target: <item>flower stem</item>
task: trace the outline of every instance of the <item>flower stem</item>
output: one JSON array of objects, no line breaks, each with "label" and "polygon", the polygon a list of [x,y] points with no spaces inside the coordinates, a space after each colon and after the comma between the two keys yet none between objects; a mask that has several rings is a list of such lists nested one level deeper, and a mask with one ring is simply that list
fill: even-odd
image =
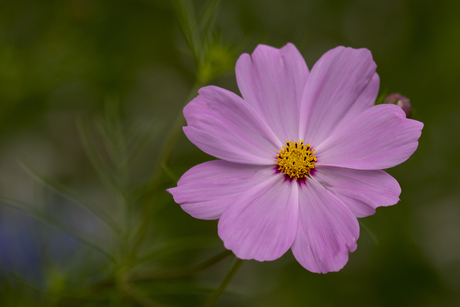
[{"label": "flower stem", "polygon": [[238,258],[237,259],[231,270],[229,271],[220,285],[207,300],[204,306],[209,307],[214,306],[214,305],[221,295],[225,290],[227,286],[235,275],[241,266],[243,262],[244,261]]},{"label": "flower stem", "polygon": [[149,273],[138,274],[130,276],[130,281],[134,282],[147,281],[162,279],[172,279],[185,277],[194,275],[208,268],[224,259],[232,254],[232,251],[226,250],[222,252],[198,265],[188,268],[180,270],[160,271]]},{"label": "flower stem", "polygon": [[127,274],[120,274],[120,275],[116,280],[116,282],[119,288],[125,296],[136,302],[140,305],[146,307],[157,307],[157,305],[148,298],[140,294],[136,289],[132,287],[128,280],[126,278]]},{"label": "flower stem", "polygon": [[233,254],[230,250],[226,250],[199,264],[188,268],[168,271],[166,270],[147,273],[137,274],[129,274],[127,273],[118,275],[118,279],[110,278],[104,281],[102,281],[93,286],[92,288],[95,292],[100,291],[105,288],[110,287],[116,284],[124,286],[120,282],[120,281],[132,283],[145,282],[157,280],[176,279],[195,275],[219,262],[229,256]]}]

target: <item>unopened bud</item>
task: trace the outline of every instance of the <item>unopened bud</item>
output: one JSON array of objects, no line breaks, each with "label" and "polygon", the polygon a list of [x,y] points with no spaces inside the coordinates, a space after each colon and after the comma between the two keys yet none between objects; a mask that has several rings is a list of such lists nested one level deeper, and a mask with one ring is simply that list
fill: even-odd
[{"label": "unopened bud", "polygon": [[384,100],[383,103],[388,104],[395,104],[402,108],[402,109],[405,113],[407,118],[410,118],[412,114],[412,108],[410,102],[410,100],[406,97],[398,93],[394,93],[387,95]]}]

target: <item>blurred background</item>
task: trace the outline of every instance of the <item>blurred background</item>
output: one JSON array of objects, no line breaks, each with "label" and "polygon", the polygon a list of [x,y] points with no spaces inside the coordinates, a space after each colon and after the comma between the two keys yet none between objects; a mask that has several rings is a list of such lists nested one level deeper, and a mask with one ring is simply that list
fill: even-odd
[{"label": "blurred background", "polygon": [[[168,164],[158,165],[162,147],[187,101],[195,95],[197,86],[210,83],[238,93],[234,73],[235,60],[243,52],[251,53],[259,42],[279,47],[291,42],[295,44],[311,68],[323,53],[339,45],[371,49],[382,84],[380,94],[398,92],[412,99],[413,118],[425,123],[418,150],[407,162],[387,171],[398,180],[402,188],[401,201],[393,207],[378,209],[375,215],[361,220],[361,234],[357,249],[341,272],[322,275],[311,273],[300,266],[290,252],[274,262],[245,261],[216,306],[460,306],[460,126],[459,86],[460,82],[460,1],[406,0],[369,1],[365,0],[327,1],[301,0],[224,0],[214,8],[215,1],[193,1],[188,8],[161,0],[90,0],[0,1],[0,306],[200,306],[220,283],[234,261],[231,255],[211,265],[196,266],[216,255],[223,255],[224,247],[217,234],[217,221],[195,220],[183,211],[165,191],[191,166],[212,159],[194,146],[180,132]],[[193,10],[200,28],[187,34],[187,26]],[[195,57],[190,50],[190,38],[195,35],[204,46],[195,45]]]}]

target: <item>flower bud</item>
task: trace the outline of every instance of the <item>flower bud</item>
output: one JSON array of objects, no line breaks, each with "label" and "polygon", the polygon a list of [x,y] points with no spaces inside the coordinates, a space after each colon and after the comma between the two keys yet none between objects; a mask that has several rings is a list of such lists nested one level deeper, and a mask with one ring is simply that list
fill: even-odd
[{"label": "flower bud", "polygon": [[383,103],[388,104],[395,104],[402,108],[405,113],[407,118],[410,118],[412,114],[412,108],[410,102],[410,100],[406,97],[398,93],[393,93],[386,96]]}]

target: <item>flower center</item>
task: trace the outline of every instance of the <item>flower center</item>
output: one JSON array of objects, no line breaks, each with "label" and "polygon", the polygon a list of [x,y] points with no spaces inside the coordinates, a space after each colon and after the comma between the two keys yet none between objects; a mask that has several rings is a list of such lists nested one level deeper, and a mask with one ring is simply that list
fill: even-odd
[{"label": "flower center", "polygon": [[275,161],[278,167],[278,170],[282,172],[291,178],[295,178],[297,180],[306,177],[315,166],[317,159],[312,153],[316,150],[311,148],[311,144],[304,145],[304,140],[297,142],[287,141],[285,146],[281,149],[279,154],[277,154],[277,158]]}]

